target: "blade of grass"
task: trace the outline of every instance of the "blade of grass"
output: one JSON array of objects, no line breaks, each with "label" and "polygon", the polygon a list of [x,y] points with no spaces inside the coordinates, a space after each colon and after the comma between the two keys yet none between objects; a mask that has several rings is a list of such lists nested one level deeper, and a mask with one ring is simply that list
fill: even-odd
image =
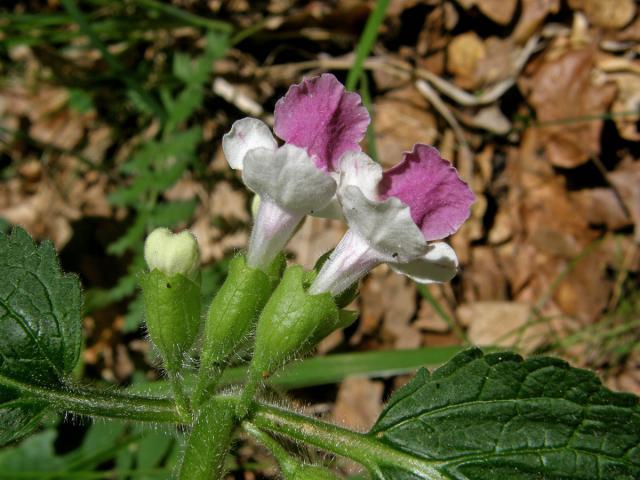
[{"label": "blade of grass", "polygon": [[314,357],[290,365],[269,380],[270,385],[287,390],[305,387],[337,383],[348,377],[354,376],[369,377],[387,377],[404,374],[411,373],[422,367],[433,367],[444,363],[462,350],[461,346],[449,346],[445,347],[432,347],[404,350],[379,351],[329,355],[324,357]]},{"label": "blade of grass", "polygon": [[215,19],[205,18],[191,13],[174,6],[168,3],[164,3],[156,0],[135,0],[134,3],[152,9],[156,10],[165,14],[181,20],[194,26],[203,27],[212,30],[216,30],[222,32],[229,33],[233,30],[233,26],[230,24],[221,20]]},{"label": "blade of grass", "polygon": [[346,83],[346,88],[353,91],[358,81],[361,77],[363,71],[364,63],[374,45],[378,35],[379,28],[385,16],[386,10],[391,0],[378,0],[373,11],[370,15],[367,21],[363,32],[356,48],[356,57],[354,62],[348,73]]},{"label": "blade of grass", "polygon": [[131,75],[118,60],[118,59],[109,52],[106,46],[100,39],[76,4],[74,0],[60,0],[63,6],[79,26],[82,33],[88,37],[92,45],[100,51],[105,61],[114,74],[123,81],[128,88],[136,93],[154,115],[163,120],[166,115],[159,103],[133,79]]},{"label": "blade of grass", "polygon": [[444,308],[432,294],[425,285],[417,284],[416,282],[416,288],[419,293],[432,307],[436,313],[452,330],[457,337],[466,344],[469,344],[466,334],[452,317],[448,315]]},{"label": "blade of grass", "polygon": [[373,116],[373,106],[370,92],[369,83],[367,75],[363,72],[360,79],[360,94],[365,107],[369,113],[371,120],[367,128],[366,135],[367,147],[369,156],[375,161],[379,163],[375,138],[376,139]]},{"label": "blade of grass", "polygon": [[[443,364],[465,348],[461,346],[446,346],[444,347],[428,347],[415,349],[348,353],[314,357],[293,363],[268,380],[269,384],[283,390],[337,383],[350,376],[373,377],[387,377],[415,372],[419,367],[433,367]],[[163,380],[138,386],[130,387],[129,392],[159,395],[170,395],[171,391],[169,383]],[[245,379],[246,367],[227,368],[222,377],[220,385],[239,384]],[[184,378],[186,389],[190,390],[195,382],[195,375],[189,375]]]}]

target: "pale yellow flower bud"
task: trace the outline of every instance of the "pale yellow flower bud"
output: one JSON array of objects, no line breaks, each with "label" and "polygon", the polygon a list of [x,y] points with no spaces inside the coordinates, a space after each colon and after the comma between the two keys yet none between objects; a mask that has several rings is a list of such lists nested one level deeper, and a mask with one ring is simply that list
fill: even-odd
[{"label": "pale yellow flower bud", "polygon": [[200,262],[200,251],[195,237],[190,232],[185,231],[175,234],[166,228],[157,228],[148,236],[145,242],[144,253],[145,260],[150,271],[157,269],[167,275],[173,275],[179,273],[192,279],[197,272]]}]

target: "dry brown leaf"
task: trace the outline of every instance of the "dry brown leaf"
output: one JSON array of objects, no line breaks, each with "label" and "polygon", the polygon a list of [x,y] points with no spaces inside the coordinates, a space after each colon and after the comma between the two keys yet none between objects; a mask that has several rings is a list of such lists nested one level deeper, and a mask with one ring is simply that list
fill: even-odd
[{"label": "dry brown leaf", "polygon": [[470,342],[475,345],[482,346],[495,346],[509,348],[517,348],[521,351],[530,352],[544,343],[547,327],[540,323],[536,322],[529,305],[521,303],[500,301],[487,301],[463,304],[457,309],[457,314],[463,323],[469,325],[467,333]]},{"label": "dry brown leaf", "polygon": [[518,0],[476,0],[479,10],[489,18],[501,25],[507,25],[512,19],[518,4]]},{"label": "dry brown leaf", "polygon": [[382,410],[382,395],[384,391],[384,386],[382,382],[369,380],[365,378],[347,378],[341,383],[333,413],[333,417],[335,421],[351,429],[359,431],[367,431],[375,422]]},{"label": "dry brown leaf", "polygon": [[480,109],[476,114],[469,118],[467,123],[473,127],[488,131],[500,135],[506,135],[512,128],[511,122],[505,117],[500,108],[496,104],[488,107]]},{"label": "dry brown leaf", "polygon": [[504,300],[508,298],[508,291],[506,278],[499,263],[499,260],[493,248],[483,246],[479,246],[472,249],[471,262],[464,269],[464,280],[463,284],[464,292],[464,301],[468,302],[490,300]]},{"label": "dry brown leaf", "polygon": [[511,77],[516,73],[518,66],[518,61],[523,52],[522,48],[514,44],[514,41],[510,38],[488,37],[484,43],[486,54],[484,59],[478,63],[475,74],[477,81],[484,85],[496,83]]},{"label": "dry brown leaf", "polygon": [[569,193],[571,200],[576,203],[581,212],[579,214],[588,220],[589,224],[597,226],[604,225],[610,230],[617,230],[630,224],[631,220],[627,215],[616,194],[611,188],[592,188]]},{"label": "dry brown leaf", "polygon": [[246,207],[247,193],[245,190],[234,190],[228,182],[217,182],[214,187],[210,200],[211,214],[215,217],[219,217],[228,222],[237,222],[248,223],[251,219]]},{"label": "dry brown leaf", "polygon": [[416,312],[416,291],[415,284],[407,278],[390,271],[384,282],[384,290],[382,296],[379,300],[383,306],[383,310],[384,314],[381,334],[392,336],[394,348],[403,349],[416,348],[422,344],[420,336],[415,329],[410,323]]},{"label": "dry brown leaf", "polygon": [[513,17],[519,0],[457,0],[459,4],[463,6],[463,8],[468,9],[475,5],[486,16],[498,24],[505,25],[509,23]]},{"label": "dry brown leaf", "polygon": [[622,31],[616,32],[615,37],[618,41],[633,41],[637,42],[640,41],[640,16],[638,16],[633,22]]},{"label": "dry brown leaf", "polygon": [[336,247],[346,230],[346,225],[340,221],[314,217],[307,217],[302,226],[294,236],[287,246],[287,251],[293,253],[296,263],[300,264],[307,269],[312,269],[319,257]]},{"label": "dry brown leaf", "polygon": [[[422,298],[420,301],[417,317],[412,327],[432,332],[441,333],[448,332],[451,328],[448,324],[433,307],[430,302]],[[446,289],[451,290],[450,284],[445,284],[441,285],[426,285],[423,287],[427,289],[449,317],[453,319],[454,313],[450,307],[450,304],[444,292]]]},{"label": "dry brown leaf", "polygon": [[89,131],[87,137],[87,144],[82,151],[83,156],[95,165],[99,165],[103,161],[106,150],[113,144],[113,133],[110,127],[103,125],[99,125]]},{"label": "dry brown leaf", "polygon": [[537,264],[538,254],[533,246],[527,243],[521,242],[510,242],[501,246],[497,250],[503,270],[511,286],[512,296],[517,296],[530,281],[534,274],[539,272]]},{"label": "dry brown leaf", "polygon": [[560,0],[522,0],[522,12],[512,35],[514,40],[518,43],[525,43],[541,26],[548,15],[558,13],[560,6]]},{"label": "dry brown leaf", "polygon": [[414,348],[421,345],[422,340],[420,335],[411,323],[416,311],[416,294],[415,285],[410,280],[391,271],[387,266],[384,265],[373,270],[363,282],[360,291],[361,316],[357,331],[349,341],[353,344],[359,344],[363,337],[375,333],[382,324],[380,338],[385,344],[399,348]]},{"label": "dry brown leaf", "polygon": [[632,141],[640,141],[640,132],[638,128],[638,123],[640,120],[640,113],[634,115],[629,113],[640,111],[640,73],[619,73],[608,76],[615,81],[618,87],[618,95],[612,106],[612,112],[615,116],[614,119],[619,133],[622,138]]},{"label": "dry brown leaf", "polygon": [[500,206],[497,212],[491,229],[488,238],[489,243],[496,245],[507,241],[512,238],[514,231],[513,221],[510,213],[507,207]]},{"label": "dry brown leaf", "polygon": [[603,124],[603,120],[594,120],[593,116],[604,115],[616,92],[615,84],[596,85],[592,79],[592,70],[594,63],[594,53],[592,49],[583,49],[569,52],[557,59],[545,62],[535,75],[521,84],[529,91],[528,99],[536,110],[537,119],[541,124],[542,139],[550,162],[554,165],[566,168],[573,168],[586,162],[591,157],[600,155],[600,134]]},{"label": "dry brown leaf", "polygon": [[574,10],[578,9],[583,10],[585,14],[591,23],[597,26],[609,29],[619,29],[624,27],[631,22],[635,15],[637,9],[636,0],[570,0],[569,5]]},{"label": "dry brown leaf", "polygon": [[599,248],[589,251],[572,265],[565,267],[568,271],[556,288],[553,299],[563,313],[578,320],[584,325],[590,324],[599,318],[607,305],[612,289],[612,283],[607,277],[607,258],[603,251]]},{"label": "dry brown leaf", "polygon": [[427,104],[423,97],[411,87],[400,90],[395,90],[384,96],[375,103],[374,116],[378,154],[380,162],[384,167],[390,167],[401,161],[403,152],[410,150],[415,143],[434,144],[438,134],[436,119],[427,109]]},{"label": "dry brown leaf", "polygon": [[480,85],[476,73],[479,64],[486,58],[487,54],[484,42],[476,33],[471,31],[457,36],[451,41],[447,47],[447,68],[449,72],[455,76],[455,83],[464,88],[469,89],[473,89]]},{"label": "dry brown leaf", "polygon": [[640,242],[640,161],[636,160],[634,161],[625,161],[613,172],[608,175],[608,177],[620,195],[635,225],[635,238],[636,242]]}]

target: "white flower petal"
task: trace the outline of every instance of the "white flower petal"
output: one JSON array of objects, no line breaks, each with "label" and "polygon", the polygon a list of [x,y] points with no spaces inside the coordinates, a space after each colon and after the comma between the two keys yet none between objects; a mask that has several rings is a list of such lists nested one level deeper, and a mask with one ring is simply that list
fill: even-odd
[{"label": "white flower petal", "polygon": [[321,209],[314,211],[313,216],[315,217],[331,219],[340,220],[344,221],[345,219],[344,214],[343,216],[342,206],[339,201],[337,195],[334,195],[327,205]]},{"label": "white flower petal", "polygon": [[265,271],[292,236],[303,218],[302,214],[292,213],[282,208],[267,197],[263,197],[260,201],[249,243],[247,258],[247,265]]},{"label": "white flower petal", "polygon": [[411,217],[409,207],[396,198],[390,198],[382,202],[368,200],[359,188],[352,186],[345,186],[341,192],[341,200],[345,217],[350,228],[358,232],[376,250],[400,262],[406,263],[423,255],[428,252],[428,246],[420,230],[415,224]]},{"label": "white flower petal", "polygon": [[257,148],[249,151],[244,160],[243,179],[246,185],[262,197],[266,196],[271,199],[282,208],[292,212],[303,214],[310,214],[325,207],[334,195],[337,187],[336,182],[326,173],[318,169],[305,150],[290,144],[286,144],[275,151],[264,148]]},{"label": "white flower petal", "polygon": [[367,199],[374,201],[378,201],[378,185],[382,178],[383,174],[381,166],[372,160],[369,156],[362,152],[347,152],[341,157],[340,164],[340,171],[339,192],[348,186],[357,186]]},{"label": "white flower petal", "polygon": [[329,291],[333,296],[339,295],[373,268],[387,260],[386,256],[372,248],[366,239],[362,238],[356,231],[349,229],[324,264],[308,291],[311,294],[318,294]]},{"label": "white flower petal", "polygon": [[222,143],[223,150],[228,163],[233,169],[243,169],[243,163],[245,156],[249,150],[256,148],[265,148],[273,151],[278,147],[277,143],[269,127],[263,122],[254,118],[244,118],[233,123],[230,131],[223,136]]},{"label": "white flower petal", "polygon": [[417,282],[422,284],[435,283],[442,283],[450,281],[456,274],[458,270],[458,259],[453,249],[447,244],[443,242],[429,243],[429,251],[423,256],[407,263],[389,262],[389,266],[395,271],[405,275]]}]

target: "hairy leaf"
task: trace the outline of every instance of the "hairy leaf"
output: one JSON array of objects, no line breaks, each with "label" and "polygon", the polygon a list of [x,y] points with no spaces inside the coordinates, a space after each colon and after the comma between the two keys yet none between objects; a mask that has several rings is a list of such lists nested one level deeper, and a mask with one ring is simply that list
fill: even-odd
[{"label": "hairy leaf", "polygon": [[[441,479],[464,480],[569,480],[631,480],[640,478],[640,411],[637,397],[630,394],[615,393],[605,388],[592,372],[573,368],[561,360],[544,357],[536,357],[526,360],[512,353],[484,354],[478,350],[470,350],[460,354],[431,375],[422,369],[415,379],[393,396],[370,433],[372,437],[397,451],[408,454],[441,472]],[[378,478],[405,479],[432,478],[395,465],[381,464]]]},{"label": "hairy leaf", "polygon": [[0,333],[0,375],[28,383],[47,385],[58,383],[74,368],[79,356],[81,344],[81,291],[77,276],[62,274],[52,242],[43,242],[38,247],[24,230],[16,228],[10,236],[0,235]]}]

